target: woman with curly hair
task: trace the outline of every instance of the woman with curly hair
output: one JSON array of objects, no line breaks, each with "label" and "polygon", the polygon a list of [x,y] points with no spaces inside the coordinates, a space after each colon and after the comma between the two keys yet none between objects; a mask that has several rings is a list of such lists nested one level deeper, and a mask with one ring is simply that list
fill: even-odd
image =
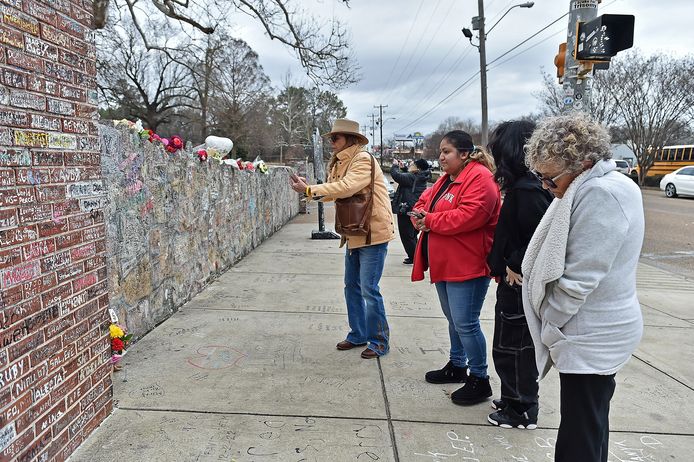
[{"label": "woman with curly hair", "polygon": [[541,380],[553,365],[558,371],[560,378],[560,406],[561,418],[556,444],[555,461],[608,461],[608,451],[610,402],[615,390],[615,375],[626,363],[642,338],[643,322],[636,292],[636,271],[644,234],[644,216],[640,191],[633,181],[616,171],[616,164],[611,159],[609,137],[605,129],[584,114],[573,113],[547,119],[540,123],[527,144],[526,163],[555,198],[540,222],[528,246],[522,263],[523,281],[522,290],[525,314],[535,346],[537,367]]},{"label": "woman with curly hair", "polygon": [[450,360],[443,368],[425,373],[425,380],[430,383],[464,383],[465,385],[451,394],[451,399],[454,404],[467,405],[482,402],[492,395],[487,369],[486,341],[480,326],[480,312],[490,281],[490,274],[486,259],[491,246],[501,204],[499,189],[494,180],[494,161],[484,149],[474,146],[471,136],[463,131],[455,130],[445,134],[440,144],[440,165],[444,173],[431,188],[424,191],[413,208],[415,228],[422,231],[415,254],[412,281],[424,280],[424,271],[429,269],[431,282],[435,284],[442,310],[448,321],[450,342]]},{"label": "woman with curly hair", "polygon": [[521,265],[528,244],[537,226],[553,198],[552,194],[542,187],[542,183],[529,170],[525,163],[525,146],[535,127],[535,123],[527,120],[502,122],[492,132],[488,148],[493,156],[496,166],[495,178],[504,194],[504,199],[495,233],[492,249],[487,259],[492,274],[497,281],[494,328],[492,355],[495,369],[501,381],[501,398],[492,401],[492,406],[496,411],[488,416],[488,422],[505,428],[533,429],[537,426],[538,408],[538,388],[534,349],[524,312],[521,293],[523,281]]}]

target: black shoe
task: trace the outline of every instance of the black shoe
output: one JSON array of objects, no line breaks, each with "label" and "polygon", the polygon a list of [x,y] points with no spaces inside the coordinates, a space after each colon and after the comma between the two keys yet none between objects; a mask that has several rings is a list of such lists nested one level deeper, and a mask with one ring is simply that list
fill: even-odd
[{"label": "black shoe", "polygon": [[488,416],[488,420],[491,424],[505,428],[533,429],[537,428],[538,405],[534,405],[521,414],[515,411],[512,406],[507,406],[502,410],[493,413]]},{"label": "black shoe", "polygon": [[469,375],[464,386],[451,394],[451,398],[454,404],[463,405],[470,405],[482,402],[493,395],[489,382],[489,377],[481,378],[473,375]]},{"label": "black shoe", "polygon": [[495,410],[502,410],[507,407],[508,403],[502,399],[494,399],[491,404],[491,408]]},{"label": "black shoe", "polygon": [[403,264],[409,265],[413,264],[413,259],[412,259],[408,257],[409,258],[407,258],[403,260]]},{"label": "black shoe", "polygon": [[430,371],[425,374],[425,380],[430,383],[438,384],[451,383],[465,383],[468,376],[467,372],[469,368],[454,366],[450,360],[442,369]]}]

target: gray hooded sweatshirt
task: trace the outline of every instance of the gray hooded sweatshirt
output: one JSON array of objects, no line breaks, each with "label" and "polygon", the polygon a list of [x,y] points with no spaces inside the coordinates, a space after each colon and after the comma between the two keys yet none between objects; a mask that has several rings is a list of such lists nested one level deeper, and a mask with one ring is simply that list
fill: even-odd
[{"label": "gray hooded sweatshirt", "polygon": [[640,341],[643,329],[642,315],[636,292],[636,271],[644,235],[644,215],[640,190],[631,179],[615,170],[615,162],[599,161],[593,168],[584,172],[572,182],[562,199],[554,199],[532,238],[522,264],[524,277],[523,290],[524,308],[529,328],[535,344],[538,370],[542,379],[553,364],[561,373],[610,375],[616,373],[628,360]]}]

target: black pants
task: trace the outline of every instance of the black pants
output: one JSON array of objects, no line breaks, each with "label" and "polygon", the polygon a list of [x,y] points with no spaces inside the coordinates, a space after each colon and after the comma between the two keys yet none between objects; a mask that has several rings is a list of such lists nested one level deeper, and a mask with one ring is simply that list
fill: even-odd
[{"label": "black pants", "polygon": [[609,426],[609,410],[610,402],[615,390],[615,375],[566,374],[560,373],[560,406],[561,418],[558,433],[555,452],[555,462],[606,462],[608,458]]},{"label": "black pants", "polygon": [[417,232],[412,223],[408,215],[398,213],[397,218],[399,233],[401,241],[409,258],[413,260],[417,242]]},{"label": "black pants", "polygon": [[538,402],[538,374],[536,364],[534,346],[524,313],[520,286],[509,286],[505,281],[501,281],[497,287],[495,311],[495,321],[492,354],[495,369],[501,381],[501,398],[519,411],[523,411]]}]

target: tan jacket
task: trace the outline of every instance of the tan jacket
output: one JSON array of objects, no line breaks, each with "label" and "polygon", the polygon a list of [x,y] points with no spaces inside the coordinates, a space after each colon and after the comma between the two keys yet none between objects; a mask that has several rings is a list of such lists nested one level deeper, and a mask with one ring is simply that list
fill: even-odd
[{"label": "tan jacket", "polygon": [[[324,201],[333,201],[337,199],[350,197],[355,194],[368,191],[371,179],[371,155],[367,152],[363,151],[361,146],[351,146],[336,154],[337,160],[329,174],[327,183],[310,186],[310,192],[312,198]],[[378,163],[374,162],[375,171],[373,205],[371,221],[371,245],[380,244],[395,239],[395,231],[389,196],[384,181],[384,175]],[[342,236],[341,247],[346,241],[348,248],[352,249],[366,246],[366,236]]]}]

